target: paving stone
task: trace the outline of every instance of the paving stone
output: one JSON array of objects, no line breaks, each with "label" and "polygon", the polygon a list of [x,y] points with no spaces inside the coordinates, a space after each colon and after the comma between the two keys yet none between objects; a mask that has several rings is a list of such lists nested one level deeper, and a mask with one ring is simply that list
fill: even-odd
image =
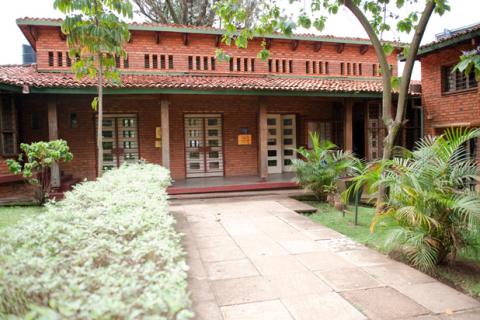
[{"label": "paving stone", "polygon": [[210,287],[209,281],[205,279],[189,278],[188,281],[188,287],[191,294],[191,298],[193,302],[193,303],[197,303],[205,301],[212,301],[216,298],[215,297]]},{"label": "paving stone", "polygon": [[295,296],[282,299],[282,301],[296,320],[316,320],[323,319],[328,320],[332,319],[339,320],[362,320],[367,318],[363,314],[356,309],[344,299],[336,293],[332,292],[327,294],[317,295]]},{"label": "paving stone", "polygon": [[302,254],[295,255],[296,259],[297,259],[310,270],[315,271],[326,271],[339,269],[344,268],[352,268],[356,266],[346,261],[334,253],[323,251],[322,252],[318,252]]},{"label": "paving stone", "polygon": [[287,255],[285,256],[279,256],[259,257],[252,259],[253,264],[254,264],[261,274],[265,275],[282,274],[305,272],[309,271],[305,267],[292,256]]},{"label": "paving stone", "polygon": [[193,258],[187,257],[186,261],[188,266],[189,266],[188,275],[191,278],[202,279],[206,279],[207,277],[206,272],[204,266],[202,262],[199,258]]},{"label": "paving stone", "polygon": [[439,282],[433,282],[429,283],[425,283],[406,285],[396,286],[395,288],[404,294],[435,313],[442,313],[448,311],[455,311],[476,308],[480,308],[480,302],[459,292],[454,289]]},{"label": "paving stone", "polygon": [[341,252],[337,253],[346,260],[357,266],[369,266],[386,264],[392,261],[386,256],[375,251],[371,249],[365,249],[354,250]]},{"label": "paving stone", "polygon": [[224,261],[231,260],[236,260],[246,258],[245,254],[240,250],[238,246],[234,245],[220,245],[220,246],[201,249],[199,251],[201,258],[204,262]]},{"label": "paving stone", "polygon": [[312,272],[298,272],[296,273],[280,273],[266,276],[266,278],[274,289],[274,292],[283,298],[293,296],[305,295],[322,294],[327,293],[333,290],[319,278],[315,276]]},{"label": "paving stone", "polygon": [[331,229],[325,228],[318,228],[320,229],[315,229],[305,230],[301,232],[310,239],[315,241],[331,239],[344,238],[345,236]]},{"label": "paving stone", "polygon": [[348,290],[355,290],[368,288],[372,288],[382,286],[379,282],[374,279],[366,272],[359,268],[347,268],[343,269],[337,269],[329,271],[319,272],[314,272],[318,276],[337,292]]},{"label": "paving stone", "polygon": [[193,319],[194,320],[224,320],[219,307],[218,306],[214,301],[201,301],[203,302],[195,303],[193,304],[193,308],[195,315]]},{"label": "paving stone", "polygon": [[254,276],[259,275],[259,274],[251,262],[247,259],[242,259],[240,260],[236,260],[217,262],[205,262],[205,267],[207,274],[208,279],[212,280],[225,279],[229,279]]},{"label": "paving stone", "polygon": [[250,277],[246,278],[242,278],[222,280],[216,280],[211,282],[211,286],[217,301],[220,306],[270,300],[278,298],[268,281],[263,277]]},{"label": "paving stone", "polygon": [[272,300],[270,301],[258,302],[221,307],[222,312],[225,320],[293,320],[293,319],[282,303],[278,300]]},{"label": "paving stone", "polygon": [[251,258],[265,256],[273,256],[288,255],[289,253],[282,247],[274,241],[268,237],[264,235],[253,238],[251,237],[235,237],[235,241],[246,255]]},{"label": "paving stone", "polygon": [[375,266],[364,267],[363,269],[379,281],[385,284],[393,286],[400,285],[405,285],[415,283],[422,283],[435,282],[436,280],[425,274],[402,263],[392,261],[391,263]]},{"label": "paving stone", "polygon": [[255,236],[263,232],[251,221],[235,219],[226,221],[224,220],[221,222],[223,226],[231,236]]},{"label": "paving stone", "polygon": [[198,237],[196,238],[196,242],[198,249],[212,248],[213,247],[229,245],[231,246],[235,246],[235,243],[230,236],[226,235],[216,235],[212,236],[206,236]]},{"label": "paving stone", "polygon": [[289,253],[294,254],[308,253],[312,252],[321,251],[321,249],[314,240],[283,240],[283,241],[279,241],[279,244],[289,252]]},{"label": "paving stone", "polygon": [[388,287],[384,287],[380,288],[376,288],[343,292],[342,296],[364,313],[368,318],[373,320],[398,319],[428,314],[429,310],[392,288]]}]

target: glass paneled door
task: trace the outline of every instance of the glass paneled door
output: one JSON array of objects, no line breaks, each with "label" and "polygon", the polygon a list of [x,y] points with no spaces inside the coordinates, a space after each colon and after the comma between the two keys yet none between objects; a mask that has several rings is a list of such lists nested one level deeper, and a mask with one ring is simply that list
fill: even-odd
[{"label": "glass paneled door", "polygon": [[224,176],[223,155],[222,122],[222,116],[218,114],[187,114],[185,120],[186,177],[199,177]]},{"label": "glass paneled door", "polygon": [[122,114],[114,115],[109,114],[104,115],[102,131],[103,140],[103,171],[119,167],[123,162],[131,163],[136,162],[139,158],[138,138],[137,129],[137,119],[136,115]]},{"label": "glass paneled door", "polygon": [[267,120],[268,138],[267,136],[268,170],[269,173],[277,173],[293,171],[292,160],[296,158],[296,119],[295,115],[288,115],[270,114],[267,116]]}]

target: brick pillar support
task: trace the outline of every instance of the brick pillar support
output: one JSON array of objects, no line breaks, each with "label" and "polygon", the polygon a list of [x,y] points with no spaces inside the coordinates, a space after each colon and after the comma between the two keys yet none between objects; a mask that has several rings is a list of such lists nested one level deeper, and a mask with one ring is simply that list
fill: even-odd
[{"label": "brick pillar support", "polygon": [[[52,95],[48,95],[48,121],[49,139],[50,141],[58,139],[58,126],[57,107],[57,103],[56,96]],[[57,163],[56,163],[51,166],[51,186],[55,188],[59,188],[61,183],[60,178],[60,171],[59,167]]]},{"label": "brick pillar support", "polygon": [[344,146],[345,151],[348,151],[352,152],[353,150],[353,101],[349,100],[346,100],[344,106],[345,104],[345,124],[344,128],[345,132],[345,148]]},{"label": "brick pillar support", "polygon": [[169,127],[169,106],[170,102],[167,100],[161,100],[161,133],[162,137],[161,141],[162,141],[161,145],[162,149],[162,165],[166,168],[170,169],[170,150]]},{"label": "brick pillar support", "polygon": [[267,105],[263,104],[260,104],[259,109],[259,113],[258,136],[258,154],[259,152],[258,158],[259,162],[258,166],[259,170],[259,175],[260,179],[265,180],[268,178],[268,168],[267,164],[268,160],[267,139],[268,132],[267,129]]}]

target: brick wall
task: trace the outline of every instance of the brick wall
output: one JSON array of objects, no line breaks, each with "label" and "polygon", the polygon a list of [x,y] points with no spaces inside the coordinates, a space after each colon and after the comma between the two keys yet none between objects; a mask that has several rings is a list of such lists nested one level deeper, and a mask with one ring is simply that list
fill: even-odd
[{"label": "brick wall", "polygon": [[[307,120],[343,120],[343,115],[334,104],[342,103],[341,99],[297,97],[218,96],[202,95],[173,95],[169,97],[156,95],[137,95],[135,96],[105,96],[105,113],[136,113],[138,118],[140,157],[150,162],[161,164],[161,149],[155,147],[155,128],[161,126],[160,100],[170,99],[170,152],[172,176],[177,179],[185,177],[185,152],[184,115],[188,113],[215,113],[223,115],[223,132],[225,176],[258,175],[258,111],[260,102],[268,105],[268,113],[297,114],[298,145],[307,145]],[[57,106],[59,129],[59,138],[67,140],[75,159],[71,163],[61,165],[61,171],[82,178],[95,179],[96,171],[95,114],[90,107],[92,97],[81,95],[59,95],[57,99]],[[21,111],[21,130],[22,142],[31,142],[41,140],[48,140],[47,97],[42,95],[30,96],[24,96]],[[241,132],[241,128],[247,128],[253,139],[252,144],[241,146],[237,145],[237,137]],[[39,113],[39,129],[32,129],[31,117],[33,112]],[[77,128],[72,128],[70,118],[73,112],[76,116],[78,123]]]},{"label": "brick wall", "polygon": [[[232,57],[232,70],[229,62],[215,60],[216,40],[217,35],[188,34],[188,45],[184,44],[184,33],[160,32],[160,43],[156,43],[156,32],[140,31],[133,31],[132,36],[132,41],[125,46],[128,53],[128,71],[169,72],[217,73],[238,74],[274,74],[338,76],[366,77],[371,78],[380,76],[375,51],[371,48],[362,54],[360,50],[361,46],[354,44],[346,44],[341,54],[337,50],[337,44],[324,42],[319,50],[315,52],[315,41],[299,41],[298,46],[293,50],[291,41],[273,39],[270,48],[272,63],[269,71],[269,62],[260,60],[257,55],[261,48],[259,39],[249,43],[248,49],[241,49],[221,43],[219,47]],[[68,48],[65,41],[61,40],[59,36],[59,29],[54,27],[37,27],[38,32],[37,51],[37,61],[39,70],[69,70],[67,55]],[[392,54],[389,58],[389,63],[393,66],[395,75],[397,71],[396,55]],[[120,67],[126,70],[124,61],[120,61]],[[212,59],[214,58],[215,70],[212,70]],[[173,59],[171,67],[169,61],[169,55]],[[254,60],[254,71],[252,72],[252,60]],[[327,61],[329,73],[325,71]],[[189,59],[191,59],[191,68],[189,68]],[[321,63],[323,72],[319,72]],[[344,72],[340,72],[342,63]],[[148,67],[144,66],[147,59]],[[199,63],[197,68],[197,58]]]},{"label": "brick wall", "polygon": [[422,92],[422,104],[425,109],[425,134],[435,134],[435,127],[445,124],[450,124],[471,123],[480,122],[480,96],[477,89],[463,92],[453,93],[446,94],[442,92],[442,74],[441,70],[442,66],[449,66],[457,63],[463,50],[471,49],[473,46],[469,44],[465,44],[455,47],[447,48],[427,55],[421,58]]}]

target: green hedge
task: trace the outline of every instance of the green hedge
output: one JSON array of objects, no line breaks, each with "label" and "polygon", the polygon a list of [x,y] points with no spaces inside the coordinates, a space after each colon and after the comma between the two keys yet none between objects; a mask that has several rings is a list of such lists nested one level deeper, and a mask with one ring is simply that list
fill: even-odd
[{"label": "green hedge", "polygon": [[192,317],[187,289],[187,267],[180,241],[180,236],[174,229],[175,219],[168,214],[166,189],[171,182],[168,170],[152,164],[138,164],[124,167],[107,173],[95,182],[85,182],[77,186],[74,191],[67,193],[64,201],[48,205],[47,212],[34,218],[24,220],[17,226],[0,231],[0,318],[8,317],[15,319],[188,319]]}]

